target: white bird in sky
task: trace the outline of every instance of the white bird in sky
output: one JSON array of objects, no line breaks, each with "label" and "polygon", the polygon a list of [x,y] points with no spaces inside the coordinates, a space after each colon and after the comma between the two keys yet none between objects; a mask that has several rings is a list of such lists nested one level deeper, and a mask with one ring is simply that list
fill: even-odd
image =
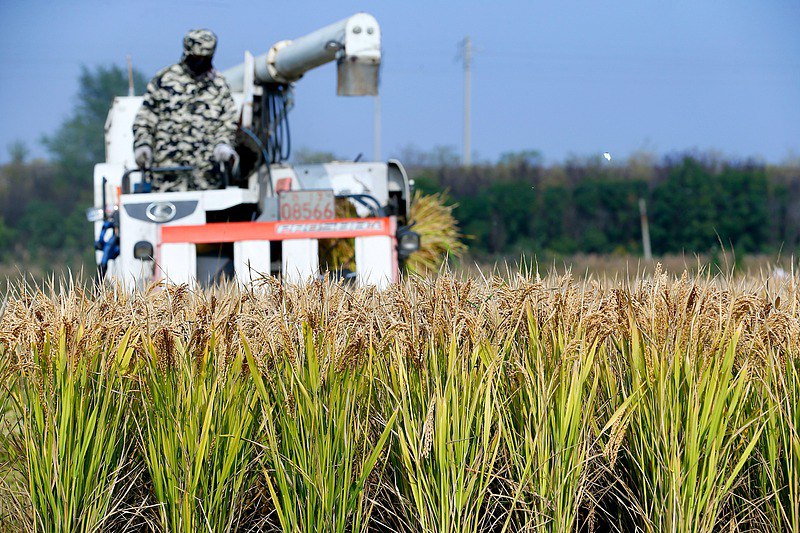
[{"label": "white bird in sky", "polygon": [[611,161],[612,158],[610,152],[605,152],[604,151],[603,156],[607,161]]}]

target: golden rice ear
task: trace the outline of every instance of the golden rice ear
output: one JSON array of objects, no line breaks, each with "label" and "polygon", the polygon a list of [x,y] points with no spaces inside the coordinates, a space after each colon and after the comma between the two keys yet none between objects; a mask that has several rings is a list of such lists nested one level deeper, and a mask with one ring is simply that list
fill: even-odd
[{"label": "golden rice ear", "polygon": [[[353,269],[353,262],[355,258],[355,245],[353,239],[319,239],[319,264],[325,267],[329,270],[336,270],[342,268],[346,268]],[[335,214],[336,218],[351,218],[356,217],[356,210],[351,201],[345,198],[337,198],[335,201]]]},{"label": "golden rice ear", "polygon": [[[716,419],[730,425],[717,431],[727,437],[706,442],[694,435],[694,452],[701,461],[711,445],[724,460],[716,461],[729,483],[702,482],[710,497],[721,501],[753,472],[789,459],[785,453],[797,439],[800,366],[800,293],[795,282],[770,292],[752,276],[741,280],[704,274],[675,277],[658,266],[652,274],[622,281],[598,279],[500,269],[479,279],[462,279],[446,271],[434,277],[412,276],[382,291],[321,281],[292,285],[267,277],[257,288],[246,289],[230,284],[202,290],[162,285],[140,294],[109,286],[91,294],[77,286],[23,288],[10,294],[0,325],[0,409],[5,393],[32,375],[30,396],[17,394],[12,398],[54,397],[54,353],[74,364],[91,363],[97,354],[107,354],[87,376],[101,377],[117,361],[127,384],[135,385],[142,418],[159,414],[153,403],[161,376],[185,370],[186,383],[212,367],[219,371],[217,386],[245,387],[253,370],[271,391],[288,381],[284,378],[313,362],[315,390],[344,376],[365,376],[373,394],[353,420],[363,424],[363,438],[346,449],[363,458],[366,442],[385,438],[387,448],[404,438],[403,449],[370,458],[374,486],[363,491],[377,491],[384,471],[394,481],[407,473],[402,463],[382,463],[404,452],[426,470],[435,460],[450,466],[450,446],[469,446],[489,462],[468,467],[476,482],[513,483],[502,491],[530,485],[530,477],[547,469],[530,467],[529,458],[537,456],[564,468],[554,489],[569,485],[569,495],[603,489],[618,471],[643,476],[641,469],[631,469],[631,448],[650,453],[653,442],[670,446],[669,439],[659,437],[662,415],[672,421],[666,428],[685,423],[685,405],[698,415],[725,407]],[[516,450],[547,444],[538,421],[553,413],[569,414],[573,438],[557,446],[576,455],[552,454],[552,448],[525,455]],[[760,485],[746,489],[763,502],[791,483],[800,488],[800,477],[773,479],[773,466]],[[320,405],[300,401],[299,390],[281,397],[289,424]],[[453,414],[485,431],[479,439],[450,435]],[[551,522],[550,497],[542,492],[520,503]],[[484,416],[474,417],[462,409],[464,390],[482,402]],[[398,492],[378,505],[399,501],[412,493],[407,485],[393,485]],[[565,524],[577,515],[574,498],[569,511],[557,515]],[[431,480],[448,469],[436,467],[418,479]],[[54,476],[47,474],[40,486],[49,493]],[[217,451],[221,440],[210,439],[204,449]],[[172,411],[167,411],[165,428],[184,429],[171,422]],[[52,415],[54,403],[40,405],[43,414]],[[632,507],[630,513],[645,516],[649,509]],[[0,423],[0,442],[5,431],[17,426]],[[52,464],[52,455],[40,457],[42,467]],[[658,395],[667,390],[672,394],[669,405]],[[678,444],[682,449],[691,432],[685,431]],[[639,481],[640,487],[657,487],[663,484]],[[502,426],[482,423],[501,418]],[[480,520],[480,505],[470,520]],[[460,379],[456,388],[444,378]],[[541,415],[527,416],[536,405]],[[400,395],[405,411],[396,411]],[[778,527],[753,530],[799,530]],[[237,406],[230,419],[240,420]],[[662,494],[650,501],[669,501]]]},{"label": "golden rice ear", "polygon": [[453,215],[453,211],[458,204],[447,204],[444,193],[438,193],[431,195],[423,195],[418,189],[413,196],[409,219],[413,225],[413,230],[420,235],[420,249],[411,255],[405,266],[408,271],[421,274],[437,272],[445,260],[452,258],[458,259],[466,252],[467,248],[463,241],[465,237],[460,233],[457,222]]},{"label": "golden rice ear", "polygon": [[[421,236],[421,249],[413,254],[406,263],[407,271],[421,274],[437,272],[446,259],[459,259],[468,248],[463,242],[464,237],[459,231],[457,222],[452,213],[457,204],[447,204],[444,194],[423,195],[417,190],[413,196],[409,220],[414,224],[413,230]],[[329,270],[344,268],[353,269],[354,251],[353,239],[320,239],[320,265],[326,265]],[[356,210],[348,199],[337,199],[335,205],[337,218],[351,218],[356,216]]]}]

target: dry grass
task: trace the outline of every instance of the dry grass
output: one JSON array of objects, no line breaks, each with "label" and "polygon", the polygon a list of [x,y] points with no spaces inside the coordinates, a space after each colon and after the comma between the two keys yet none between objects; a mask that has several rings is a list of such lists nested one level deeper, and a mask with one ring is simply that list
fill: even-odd
[{"label": "dry grass", "polygon": [[[412,277],[384,291],[319,282],[297,287],[268,280],[252,289],[230,286],[195,292],[184,286],[154,287],[142,294],[107,289],[94,294],[73,285],[12,289],[0,327],[0,368],[7,390],[15,390],[14,376],[27,375],[46,364],[49,339],[63,338],[63,356],[70,362],[105,354],[111,361],[124,355],[123,374],[143,386],[159,372],[190,368],[219,372],[220,385],[262,376],[260,402],[252,412],[263,428],[245,474],[234,469],[230,476],[251,480],[236,524],[247,527],[337,531],[343,528],[458,531],[611,528],[654,531],[712,530],[781,530],[798,523],[797,492],[800,487],[800,422],[797,408],[800,343],[800,280],[667,275],[659,269],[625,283],[530,274],[464,279],[444,274],[432,280]],[[333,467],[324,475],[304,454],[308,449],[347,459],[353,483],[332,502],[319,487],[333,487],[344,474]],[[157,503],[146,472],[120,496],[127,517]],[[28,520],[41,510],[31,506],[34,488],[4,487],[0,507]],[[5,457],[0,480],[26,479],[32,449]],[[286,501],[309,502],[300,526],[285,509]],[[306,396],[343,418],[328,425],[322,411],[300,404]],[[335,395],[337,383],[357,383],[359,394]],[[707,433],[684,438],[695,416]],[[146,389],[133,400],[140,409],[152,409]],[[290,446],[286,440],[295,431],[306,445]],[[6,402],[5,413],[33,409],[22,401],[14,409]],[[206,430],[210,459],[218,439]],[[19,436],[7,430],[2,439],[18,442]],[[358,427],[356,438],[336,432]],[[11,493],[23,503],[9,506]],[[369,372],[369,387],[358,377]]]}]

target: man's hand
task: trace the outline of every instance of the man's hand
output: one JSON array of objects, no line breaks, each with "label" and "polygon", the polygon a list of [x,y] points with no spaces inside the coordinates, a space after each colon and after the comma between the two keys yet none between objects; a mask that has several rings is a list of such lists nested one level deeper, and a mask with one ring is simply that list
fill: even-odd
[{"label": "man's hand", "polygon": [[213,151],[213,157],[215,161],[220,162],[227,162],[237,155],[235,151],[229,144],[221,143],[216,145]]},{"label": "man's hand", "polygon": [[144,145],[146,146],[141,146],[135,149],[134,154],[135,161],[139,168],[148,168],[151,166],[153,159],[153,153],[151,147]]}]

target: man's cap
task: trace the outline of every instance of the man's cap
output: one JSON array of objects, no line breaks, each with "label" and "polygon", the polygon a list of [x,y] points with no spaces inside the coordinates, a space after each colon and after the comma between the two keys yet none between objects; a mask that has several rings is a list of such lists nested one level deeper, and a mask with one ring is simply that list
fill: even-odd
[{"label": "man's cap", "polygon": [[209,30],[205,29],[193,29],[188,32],[184,38],[184,52],[186,55],[209,56],[213,56],[217,42],[217,38],[215,34]]}]

